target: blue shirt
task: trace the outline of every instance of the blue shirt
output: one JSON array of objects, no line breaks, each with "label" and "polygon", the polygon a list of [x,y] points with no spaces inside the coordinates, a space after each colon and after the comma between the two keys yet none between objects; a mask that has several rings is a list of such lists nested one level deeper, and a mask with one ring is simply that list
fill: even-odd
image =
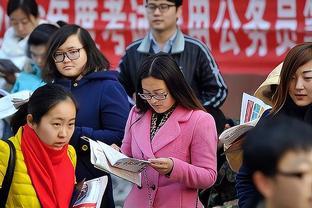
[{"label": "blue shirt", "polygon": [[177,29],[174,34],[169,38],[170,39],[166,41],[162,49],[159,46],[159,45],[155,39],[155,38],[151,32],[149,33],[149,37],[151,41],[153,51],[155,52],[153,53],[158,53],[162,51],[163,52],[168,53],[170,52],[175,39],[177,35]]}]

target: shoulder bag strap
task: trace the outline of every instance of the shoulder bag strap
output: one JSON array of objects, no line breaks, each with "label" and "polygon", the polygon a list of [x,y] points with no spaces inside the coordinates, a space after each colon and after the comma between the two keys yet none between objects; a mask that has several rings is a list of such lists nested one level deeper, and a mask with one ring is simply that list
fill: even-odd
[{"label": "shoulder bag strap", "polygon": [[10,150],[10,154],[8,162],[7,170],[2,183],[2,187],[0,190],[0,208],[4,208],[8,197],[9,192],[13,177],[15,166],[16,155],[16,151],[13,143],[9,140],[2,140],[5,141],[9,146]]}]

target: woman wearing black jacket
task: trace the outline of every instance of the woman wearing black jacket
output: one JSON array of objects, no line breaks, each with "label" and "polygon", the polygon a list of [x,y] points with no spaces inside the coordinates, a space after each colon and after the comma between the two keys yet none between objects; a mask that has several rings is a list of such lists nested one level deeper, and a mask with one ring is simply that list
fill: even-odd
[{"label": "woman wearing black jacket", "polygon": [[[303,43],[292,48],[288,53],[284,61],[281,71],[279,84],[273,97],[273,106],[268,116],[276,117],[282,115],[287,115],[312,124],[312,111],[311,107],[312,99],[312,43]],[[242,166],[239,171],[236,178],[236,187],[239,200],[239,207],[244,208],[255,207],[261,198],[260,194],[256,189],[252,181],[251,172],[253,171],[243,162]]]}]

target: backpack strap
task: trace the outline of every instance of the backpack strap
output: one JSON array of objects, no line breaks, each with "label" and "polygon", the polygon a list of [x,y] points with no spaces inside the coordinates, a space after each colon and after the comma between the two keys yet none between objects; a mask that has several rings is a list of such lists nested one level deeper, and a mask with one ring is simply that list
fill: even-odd
[{"label": "backpack strap", "polygon": [[0,190],[0,208],[4,208],[8,197],[9,192],[13,177],[15,167],[16,155],[16,151],[13,143],[9,140],[2,140],[5,142],[9,145],[10,150],[10,154],[8,162],[7,170],[2,183],[2,187]]}]

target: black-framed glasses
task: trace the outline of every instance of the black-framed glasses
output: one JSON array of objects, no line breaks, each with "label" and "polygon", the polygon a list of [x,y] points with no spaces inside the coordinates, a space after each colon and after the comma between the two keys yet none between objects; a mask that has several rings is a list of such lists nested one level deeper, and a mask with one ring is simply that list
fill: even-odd
[{"label": "black-framed glasses", "polygon": [[168,11],[170,7],[174,7],[177,5],[165,4],[158,4],[160,5],[152,4],[148,4],[144,7],[146,7],[148,12],[150,13],[154,13],[156,11],[157,7],[161,13],[164,13]]},{"label": "black-framed glasses", "polygon": [[165,100],[167,98],[168,94],[169,93],[155,94],[154,95],[147,93],[138,93],[138,95],[139,95],[141,99],[146,100],[151,100],[153,98],[157,100]]},{"label": "black-framed glasses", "polygon": [[68,50],[70,51],[62,52],[55,52],[53,56],[53,58],[55,62],[55,63],[59,63],[64,61],[65,57],[65,55],[68,59],[73,60],[75,60],[79,58],[80,56],[80,50],[85,47],[80,47],[82,48],[72,49]]}]

